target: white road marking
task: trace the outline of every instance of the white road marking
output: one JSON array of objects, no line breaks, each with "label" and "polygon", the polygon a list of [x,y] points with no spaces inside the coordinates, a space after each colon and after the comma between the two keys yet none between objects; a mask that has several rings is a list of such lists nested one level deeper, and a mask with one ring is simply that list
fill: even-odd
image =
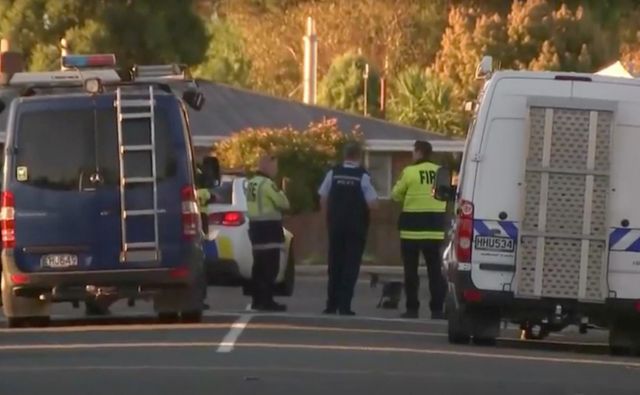
[{"label": "white road marking", "polygon": [[[439,348],[420,348],[336,345],[253,342],[241,343],[234,340],[233,347],[268,349],[286,349],[324,351],[343,351],[389,353],[398,353],[424,355],[434,355],[458,357],[536,362],[545,362],[584,365],[619,366],[634,368],[640,368],[640,362],[609,359],[559,357],[534,356],[522,354],[501,354],[486,352],[477,352],[445,349]],[[166,348],[196,348],[219,347],[225,344],[213,342],[129,342],[127,343],[88,343],[66,344],[33,344],[11,345],[0,345],[0,351],[53,351],[115,349],[136,349],[153,348],[157,349]],[[250,320],[250,315],[245,317]]]},{"label": "white road marking", "polygon": [[218,353],[227,353],[232,351],[237,340],[247,326],[253,315],[241,315],[238,319],[231,327],[230,331],[226,335],[223,339],[219,346],[217,350]]}]

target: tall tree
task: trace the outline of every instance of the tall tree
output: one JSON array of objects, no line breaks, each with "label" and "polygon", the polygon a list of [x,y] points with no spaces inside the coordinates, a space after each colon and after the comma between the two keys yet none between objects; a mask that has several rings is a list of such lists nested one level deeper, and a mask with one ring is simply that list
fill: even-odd
[{"label": "tall tree", "polygon": [[459,136],[464,134],[464,117],[461,110],[461,105],[453,96],[453,91],[450,85],[440,80],[432,73],[426,72],[422,67],[412,66],[400,73],[394,81],[392,97],[389,107],[390,118],[399,122],[426,129],[428,131],[453,136]]},{"label": "tall tree", "polygon": [[387,64],[389,73],[401,70],[407,62],[425,65],[431,63],[439,47],[440,38],[446,22],[446,0],[398,0],[393,2],[376,0],[282,0],[279,7],[241,6],[247,3],[255,3],[251,0],[228,0],[228,5],[221,8],[221,13],[240,28],[247,44],[247,52],[253,63],[252,79],[258,89],[284,96],[301,96],[300,88],[303,53],[302,37],[305,33],[305,21],[308,16],[312,16],[316,22],[318,38],[318,69],[320,75],[326,73],[335,57],[352,50],[361,50],[380,70]]},{"label": "tall tree", "polygon": [[244,49],[244,43],[241,36],[237,32],[235,28],[227,22],[217,18],[213,18],[209,24],[208,29],[211,37],[206,55],[205,61],[194,70],[194,73],[197,77],[238,86],[246,88],[249,84],[249,80],[251,68],[251,62],[245,54]]},{"label": "tall tree", "polygon": [[[329,70],[320,83],[318,99],[320,104],[346,111],[364,114],[366,102],[367,114],[374,115],[379,115],[380,101],[380,85],[379,74],[375,67],[369,63],[363,56],[350,52],[335,59]],[[365,71],[368,63],[369,69],[368,77],[365,81]]]},{"label": "tall tree", "polygon": [[189,64],[201,63],[207,44],[207,36],[203,22],[194,12],[193,1],[151,0],[126,1],[44,0],[18,0],[0,2],[0,32],[21,50],[32,69],[46,69],[55,64],[58,55],[55,50],[61,38],[67,38],[70,43],[72,52],[115,52],[122,64],[181,62]]}]

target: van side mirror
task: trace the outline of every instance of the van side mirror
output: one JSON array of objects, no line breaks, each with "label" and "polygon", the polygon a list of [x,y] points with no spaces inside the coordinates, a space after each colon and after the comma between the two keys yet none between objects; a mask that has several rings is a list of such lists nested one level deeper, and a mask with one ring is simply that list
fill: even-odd
[{"label": "van side mirror", "polygon": [[200,111],[203,107],[205,102],[205,98],[203,94],[199,91],[195,89],[187,89],[183,94],[182,99],[192,108],[197,111]]},{"label": "van side mirror", "polygon": [[453,199],[455,194],[454,189],[451,183],[452,175],[450,170],[444,167],[442,167],[437,170],[433,193],[434,198],[441,201],[449,201]]},{"label": "van side mirror", "polygon": [[202,162],[200,166],[201,174],[201,178],[198,187],[207,188],[212,188],[219,185],[221,177],[220,171],[219,160],[215,157],[205,157]]}]

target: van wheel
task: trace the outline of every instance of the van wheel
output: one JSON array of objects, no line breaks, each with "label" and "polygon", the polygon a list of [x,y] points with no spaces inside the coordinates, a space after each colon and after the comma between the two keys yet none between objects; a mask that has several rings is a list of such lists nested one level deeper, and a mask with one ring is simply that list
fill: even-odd
[{"label": "van wheel", "polygon": [[640,352],[640,335],[638,331],[640,331],[640,323],[631,321],[631,319],[619,317],[615,319],[612,324],[609,331],[609,350],[612,355],[625,356],[636,354]]},{"label": "van wheel", "polygon": [[178,313],[166,312],[162,312],[158,313],[158,321],[161,323],[168,324],[175,323],[179,322],[179,317]]},{"label": "van wheel", "polygon": [[471,335],[467,323],[467,319],[464,306],[460,305],[456,308],[454,297],[448,292],[445,303],[445,307],[448,323],[448,341],[452,344],[468,344],[471,338]]},{"label": "van wheel", "polygon": [[189,311],[185,312],[181,312],[181,321],[184,323],[198,323],[202,322],[203,316],[203,312],[201,311]]},{"label": "van wheel", "polygon": [[288,258],[282,283],[277,284],[275,288],[274,293],[278,296],[284,296],[288,297],[292,296],[294,291],[295,285],[295,260],[293,248],[293,239],[291,242],[291,246],[289,250]]},{"label": "van wheel", "polygon": [[7,326],[10,328],[17,328],[40,327],[45,327],[49,326],[50,322],[50,317],[46,316],[35,316],[31,317],[9,317],[7,320]]}]

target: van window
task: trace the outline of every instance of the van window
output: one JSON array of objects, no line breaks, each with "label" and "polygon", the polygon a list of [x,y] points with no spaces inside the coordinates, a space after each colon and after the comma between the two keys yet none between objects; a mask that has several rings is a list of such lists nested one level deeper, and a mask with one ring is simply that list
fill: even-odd
[{"label": "van window", "polygon": [[[21,113],[17,130],[16,176],[19,181],[43,188],[62,190],[78,190],[83,181],[98,168],[106,185],[118,185],[119,179],[117,127],[115,109],[100,109],[96,111],[85,109],[77,110],[50,110]],[[168,119],[165,113],[157,112],[155,125],[156,133],[156,160],[159,180],[174,176],[177,170],[176,159],[170,139]],[[127,121],[127,128],[125,132],[125,144],[150,144],[150,136],[148,120]],[[130,177],[150,174],[151,164],[149,153],[128,153],[125,169],[125,174]]]}]

